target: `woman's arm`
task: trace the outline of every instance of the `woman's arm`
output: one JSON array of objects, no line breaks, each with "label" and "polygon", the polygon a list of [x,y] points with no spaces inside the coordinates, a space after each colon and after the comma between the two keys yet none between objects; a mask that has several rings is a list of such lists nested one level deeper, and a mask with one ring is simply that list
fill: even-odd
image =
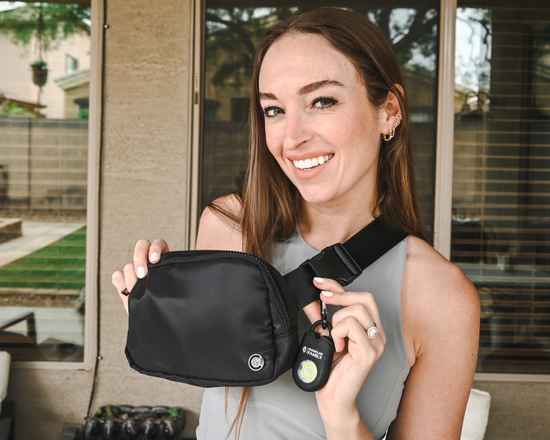
[{"label": "woman's arm", "polygon": [[403,327],[409,353],[413,352],[412,367],[407,380],[396,419],[389,429],[388,440],[419,438],[442,439],[460,439],[464,414],[475,371],[479,339],[480,305],[476,289],[461,271],[418,238],[410,237],[403,283],[402,302]]},{"label": "woman's arm", "polygon": [[[227,218],[222,217],[211,209],[207,208],[203,213],[200,220],[196,244],[196,249],[205,250],[225,250],[242,251],[243,247],[242,240],[242,236],[239,226],[233,223]],[[241,205],[236,196],[231,195],[218,199],[215,203],[219,206],[238,217],[240,215]]]}]

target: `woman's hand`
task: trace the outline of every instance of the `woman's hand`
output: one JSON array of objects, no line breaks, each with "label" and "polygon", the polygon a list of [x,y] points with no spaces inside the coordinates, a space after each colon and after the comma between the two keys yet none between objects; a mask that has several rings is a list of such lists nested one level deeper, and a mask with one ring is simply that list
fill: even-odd
[{"label": "woman's hand", "polygon": [[[126,264],[123,270],[114,272],[112,276],[112,281],[122,301],[127,312],[128,312],[128,298],[127,294],[131,291],[138,278],[144,278],[147,274],[147,266],[148,262],[155,263],[160,260],[160,255],[169,251],[169,246],[164,240],[160,239],[155,240],[152,244],[147,240],[141,239],[136,244],[134,251],[134,258],[133,263]],[[128,293],[121,293],[126,289]]]},{"label": "woman's hand", "polygon": [[[315,279],[314,284],[323,291],[320,298],[327,304],[338,305],[343,308],[335,313],[332,319],[332,335],[337,352],[335,355],[330,376],[326,385],[316,393],[317,401],[329,438],[335,433],[336,437],[349,436],[345,438],[370,438],[370,434],[360,417],[356,404],[356,398],[367,376],[384,351],[386,338],[374,296],[368,292],[347,292],[336,281],[329,279]],[[318,307],[309,307],[306,312],[311,319],[318,319]],[[367,330],[372,327],[377,327],[378,335],[372,339],[368,337]]]}]

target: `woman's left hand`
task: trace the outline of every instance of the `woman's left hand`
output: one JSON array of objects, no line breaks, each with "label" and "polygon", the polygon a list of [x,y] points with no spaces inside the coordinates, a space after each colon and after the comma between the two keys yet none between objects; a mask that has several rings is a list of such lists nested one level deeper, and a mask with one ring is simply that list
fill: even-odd
[{"label": "woman's left hand", "polygon": [[[343,307],[332,316],[332,335],[336,348],[331,374],[326,385],[316,393],[317,400],[321,414],[328,432],[330,424],[346,425],[348,417],[357,418],[358,414],[355,400],[367,376],[374,365],[383,353],[386,340],[378,309],[373,295],[368,292],[348,292],[336,281],[329,279],[320,280],[316,279],[313,283],[323,291],[320,298],[327,304],[337,305]],[[304,309],[309,319],[313,322],[319,319],[319,307],[312,304]],[[377,327],[378,335],[371,340],[366,333],[370,327]]]}]

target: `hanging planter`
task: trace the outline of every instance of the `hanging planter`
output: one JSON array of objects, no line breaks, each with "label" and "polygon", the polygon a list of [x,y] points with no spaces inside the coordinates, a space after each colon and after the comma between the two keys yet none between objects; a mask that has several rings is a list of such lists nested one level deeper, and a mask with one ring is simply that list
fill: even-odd
[{"label": "hanging planter", "polygon": [[45,85],[47,81],[48,74],[47,63],[42,60],[39,60],[32,64],[31,63],[31,67],[33,72],[33,82],[36,86],[41,87]]}]

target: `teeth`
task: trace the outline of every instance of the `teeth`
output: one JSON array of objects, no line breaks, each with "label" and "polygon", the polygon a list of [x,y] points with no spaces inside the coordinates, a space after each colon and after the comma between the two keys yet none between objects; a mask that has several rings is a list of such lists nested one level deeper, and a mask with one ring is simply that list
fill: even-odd
[{"label": "teeth", "polygon": [[302,170],[309,170],[319,165],[321,165],[329,161],[334,155],[330,154],[331,155],[320,156],[316,158],[301,160],[294,160],[293,162],[296,167]]}]

